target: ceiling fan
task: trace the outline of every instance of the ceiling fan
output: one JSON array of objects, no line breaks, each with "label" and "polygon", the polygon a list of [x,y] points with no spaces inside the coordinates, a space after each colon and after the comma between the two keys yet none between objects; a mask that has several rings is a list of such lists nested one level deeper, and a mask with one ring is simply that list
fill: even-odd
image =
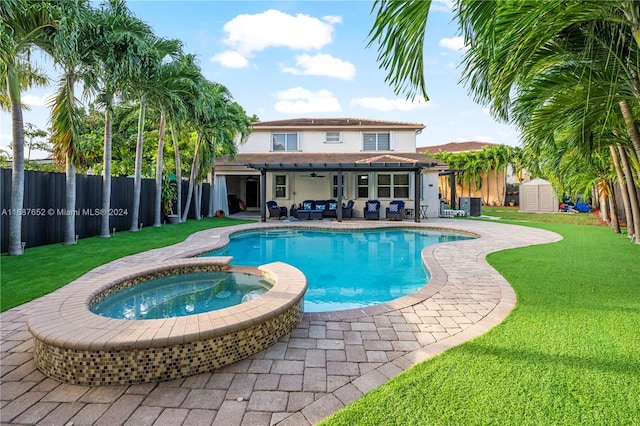
[{"label": "ceiling fan", "polygon": [[302,175],[304,176],[314,178],[323,178],[326,176],[322,175],[318,175],[316,172],[312,172],[308,175]]}]

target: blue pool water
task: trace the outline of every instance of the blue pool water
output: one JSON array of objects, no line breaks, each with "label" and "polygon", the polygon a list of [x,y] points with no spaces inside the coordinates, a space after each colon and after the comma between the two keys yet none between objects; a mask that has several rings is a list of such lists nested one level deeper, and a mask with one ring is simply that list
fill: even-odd
[{"label": "blue pool water", "polygon": [[166,318],[196,314],[233,306],[258,297],[272,287],[271,283],[256,275],[234,272],[209,271],[174,275],[148,280],[117,292],[90,307],[91,311],[100,315],[113,318],[134,320]]},{"label": "blue pool water", "polygon": [[254,231],[235,234],[231,236],[229,245],[221,249],[208,253],[203,256],[233,256],[232,264],[256,266],[276,261],[283,261],[300,269],[307,278],[309,286],[304,298],[306,312],[320,312],[349,309],[368,306],[392,300],[414,292],[424,286],[430,279],[421,259],[421,250],[431,244],[473,238],[468,236],[441,231],[397,229],[350,231],[336,231],[283,229],[281,230]]}]

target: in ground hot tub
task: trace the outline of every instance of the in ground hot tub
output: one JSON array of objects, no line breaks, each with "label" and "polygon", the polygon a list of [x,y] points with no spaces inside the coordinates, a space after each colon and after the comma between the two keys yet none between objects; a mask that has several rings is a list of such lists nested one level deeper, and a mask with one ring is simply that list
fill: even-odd
[{"label": "in ground hot tub", "polygon": [[[118,385],[169,380],[209,371],[245,358],[271,345],[297,325],[303,315],[303,297],[307,287],[306,279],[300,271],[289,265],[277,262],[255,268],[229,266],[230,258],[214,258],[180,259],[130,268],[92,278],[81,278],[48,296],[38,310],[29,318],[28,329],[35,338],[34,357],[37,367],[47,376],[66,383],[86,385]],[[142,320],[114,319],[98,315],[89,310],[92,304],[115,292],[158,277],[202,271],[251,272],[273,282],[273,287],[261,296],[234,306],[191,315]]]}]

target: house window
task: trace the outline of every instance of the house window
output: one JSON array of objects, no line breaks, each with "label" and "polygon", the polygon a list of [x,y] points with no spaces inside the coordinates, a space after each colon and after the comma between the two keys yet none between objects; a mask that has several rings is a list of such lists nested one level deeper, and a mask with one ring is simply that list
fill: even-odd
[{"label": "house window", "polygon": [[[336,175],[332,176],[332,197],[335,199],[339,198],[338,197],[338,177],[339,176]],[[341,197],[345,199],[345,196],[344,175],[342,175],[342,193]]]},{"label": "house window", "polygon": [[409,198],[409,174],[405,173],[400,174],[379,174],[377,177],[377,193],[378,198],[392,198],[396,199]]},{"label": "house window", "polygon": [[325,132],[325,143],[341,143],[342,141],[342,137],[341,132]]},{"label": "house window", "polygon": [[287,180],[287,175],[275,175],[275,189],[274,194],[275,192],[275,198],[288,198],[287,193],[288,193]]},{"label": "house window", "polygon": [[390,142],[391,138],[390,133],[363,133],[363,151],[388,151],[391,149]]},{"label": "house window", "polygon": [[358,198],[364,198],[368,199],[369,197],[369,176],[365,174],[363,175],[358,175],[357,178],[357,188]]},{"label": "house window", "polygon": [[298,151],[298,133],[272,133],[272,151]]}]

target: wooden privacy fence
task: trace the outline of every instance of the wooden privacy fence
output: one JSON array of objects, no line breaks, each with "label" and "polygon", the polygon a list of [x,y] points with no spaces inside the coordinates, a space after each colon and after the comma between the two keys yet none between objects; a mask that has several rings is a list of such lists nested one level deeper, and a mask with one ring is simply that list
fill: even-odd
[{"label": "wooden privacy fence", "polygon": [[[102,176],[78,174],[76,178],[76,207],[74,212],[66,212],[66,175],[62,173],[54,173],[25,170],[25,185],[22,215],[22,241],[26,243],[26,248],[63,242],[65,215],[74,214],[76,218],[76,234],[80,238],[100,235],[102,199]],[[110,232],[130,230],[134,187],[134,179],[130,177],[112,177],[111,198]],[[0,249],[2,253],[8,252],[9,219],[11,191],[11,169],[0,169]],[[144,226],[152,226],[154,221],[155,187],[155,179],[142,179],[139,220]],[[209,184],[203,184],[201,209],[203,215],[207,213],[209,194]],[[183,202],[184,206],[188,186],[188,182],[182,182]],[[195,204],[192,199],[189,215],[190,219],[195,217]]]}]

